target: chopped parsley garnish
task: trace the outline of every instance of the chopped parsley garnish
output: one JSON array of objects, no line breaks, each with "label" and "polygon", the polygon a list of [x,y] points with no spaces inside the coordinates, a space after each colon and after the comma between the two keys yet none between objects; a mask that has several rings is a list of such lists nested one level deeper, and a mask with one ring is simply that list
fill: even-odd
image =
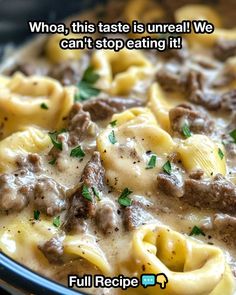
[{"label": "chopped parsley garnish", "polygon": [[151,169],[155,167],[156,166],[156,162],[157,156],[153,154],[150,159],[147,165],[146,169]]},{"label": "chopped parsley garnish", "polygon": [[218,154],[221,160],[224,158],[224,153],[223,152],[219,147],[218,150]]},{"label": "chopped parsley garnish", "polygon": [[99,78],[99,75],[97,74],[92,66],[89,66],[85,71],[82,78],[82,81],[86,81],[85,82],[93,84],[96,83]]},{"label": "chopped parsley garnish", "polygon": [[90,192],[88,186],[84,184],[82,188],[82,196],[86,199],[92,202],[93,200]]},{"label": "chopped parsley garnish", "polygon": [[43,109],[48,110],[49,109],[47,105],[48,104],[42,103],[41,103],[40,107]]},{"label": "chopped parsley garnish", "polygon": [[128,196],[133,192],[131,191],[127,188],[125,188],[119,197],[118,202],[121,205],[126,207],[131,205],[132,203],[132,198],[131,200]]},{"label": "chopped parsley garnish", "polygon": [[192,229],[189,235],[190,236],[197,235],[201,235],[205,236],[205,234],[200,228],[195,225]]},{"label": "chopped parsley garnish", "polygon": [[35,220],[39,220],[40,215],[40,211],[38,210],[34,210],[34,218]]},{"label": "chopped parsley garnish", "polygon": [[98,190],[94,187],[92,187],[92,190],[94,194],[97,198],[99,200],[101,200],[100,194]]},{"label": "chopped parsley garnish", "polygon": [[83,101],[87,100],[93,96],[97,96],[100,92],[101,91],[93,86],[97,81],[99,78],[99,76],[94,70],[91,66],[86,69],[82,78],[78,85],[79,92],[75,95],[74,100],[77,101]]},{"label": "chopped parsley garnish", "polygon": [[55,227],[59,227],[61,223],[60,218],[60,216],[58,216],[53,219],[53,224]]},{"label": "chopped parsley garnish", "polygon": [[171,173],[172,168],[171,165],[170,161],[168,161],[162,166],[164,167],[162,167],[164,172],[170,175]]},{"label": "chopped parsley garnish", "polygon": [[54,145],[54,147],[60,150],[62,150],[62,142],[57,140],[59,139],[57,138],[59,134],[66,132],[66,130],[64,129],[60,130],[62,131],[58,131],[50,132],[48,133],[53,145]]},{"label": "chopped parsley garnish", "polygon": [[85,154],[80,145],[72,149],[70,155],[71,157],[82,158],[86,155]]},{"label": "chopped parsley garnish", "polygon": [[113,129],[109,135],[108,134],[109,141],[113,144],[115,144],[117,142],[114,131]]},{"label": "chopped parsley garnish", "polygon": [[51,165],[55,165],[57,159],[55,158],[54,158],[51,160],[47,162]]},{"label": "chopped parsley garnish", "polygon": [[182,132],[185,137],[186,138],[192,137],[191,136],[191,132],[189,128],[188,124],[185,123],[182,128]]},{"label": "chopped parsley garnish", "polygon": [[117,120],[115,120],[109,123],[112,127],[115,127],[117,122]]},{"label": "chopped parsley garnish", "polygon": [[236,129],[235,129],[228,134],[233,138],[235,144],[236,142]]}]

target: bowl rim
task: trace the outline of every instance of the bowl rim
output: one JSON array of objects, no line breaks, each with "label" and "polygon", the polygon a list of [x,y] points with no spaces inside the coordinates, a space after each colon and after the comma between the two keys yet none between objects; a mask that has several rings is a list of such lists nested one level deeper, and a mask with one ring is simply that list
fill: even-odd
[{"label": "bowl rim", "polygon": [[35,294],[46,295],[50,294],[54,295],[58,294],[69,295],[84,295],[89,294],[77,290],[71,289],[44,276],[37,273],[26,266],[14,260],[2,252],[0,252],[0,279],[3,283],[2,287],[4,288],[4,283],[10,286],[20,290]]}]

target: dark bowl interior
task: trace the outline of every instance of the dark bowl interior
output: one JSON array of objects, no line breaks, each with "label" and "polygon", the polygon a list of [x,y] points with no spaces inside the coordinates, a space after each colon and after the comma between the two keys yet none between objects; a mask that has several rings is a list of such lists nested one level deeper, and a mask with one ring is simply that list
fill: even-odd
[{"label": "dark bowl interior", "polygon": [[[37,0],[0,0],[0,59],[5,45],[10,43],[17,44],[21,44],[27,39],[34,36],[29,33],[27,21],[32,20],[45,20],[53,22],[64,18],[69,15],[74,14],[104,2],[103,0]],[[63,294],[67,295],[78,294],[86,294],[69,289],[46,278],[41,276],[13,260],[0,252],[0,294],[3,294],[3,289],[12,294],[38,294],[42,295],[47,294]]]},{"label": "dark bowl interior", "polygon": [[4,289],[13,294],[17,293],[18,294],[24,294],[28,293],[33,294],[47,295],[50,294],[54,295],[59,294],[71,295],[75,294],[86,294],[69,289],[62,285],[54,282],[32,271],[28,268],[16,262],[4,254],[0,253],[0,286]]},{"label": "dark bowl interior", "polygon": [[100,4],[106,1],[104,0],[36,0],[0,0],[0,46],[7,42],[20,43],[30,36],[27,21],[32,20],[46,20],[52,22],[63,19],[65,17],[95,6],[96,4]]}]

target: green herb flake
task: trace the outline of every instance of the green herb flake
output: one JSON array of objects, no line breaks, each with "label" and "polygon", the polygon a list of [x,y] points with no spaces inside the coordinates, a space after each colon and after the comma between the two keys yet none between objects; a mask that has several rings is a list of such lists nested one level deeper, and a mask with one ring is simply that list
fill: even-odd
[{"label": "green herb flake", "polygon": [[109,135],[108,134],[109,141],[113,144],[114,144],[118,141],[116,139],[114,130],[113,129]]},{"label": "green herb flake", "polygon": [[98,190],[94,187],[92,187],[92,190],[94,194],[97,198],[99,200],[101,200],[100,194]]},{"label": "green herb flake", "polygon": [[93,201],[93,200],[88,187],[87,185],[83,185],[82,189],[82,193],[83,197],[91,202]]},{"label": "green herb flake", "polygon": [[182,128],[182,132],[185,137],[186,138],[192,137],[191,136],[191,132],[189,128],[188,124],[185,123]]},{"label": "green herb flake", "polygon": [[58,131],[50,132],[48,133],[53,145],[55,145],[53,146],[59,150],[62,150],[62,142],[58,141],[58,138],[57,138],[59,134],[66,132],[66,130],[64,129],[60,130],[62,131]]},{"label": "green herb flake", "polygon": [[97,96],[100,92],[100,90],[92,86],[92,84],[85,82],[81,81],[78,86],[79,88],[79,92],[75,97],[75,101],[85,101],[89,99],[94,96]]},{"label": "green herb flake", "polygon": [[128,196],[133,192],[131,191],[127,188],[125,188],[119,197],[118,202],[121,206],[127,207],[131,205],[132,203],[132,198],[131,200]]},{"label": "green herb flake", "polygon": [[53,219],[53,224],[55,227],[59,227],[61,223],[60,218],[60,216],[58,216]]},{"label": "green herb flake", "polygon": [[39,220],[40,215],[40,211],[38,210],[34,210],[34,218],[35,220]]},{"label": "green herb flake", "polygon": [[147,165],[146,169],[151,169],[155,167],[156,166],[156,162],[157,156],[153,154],[149,160],[148,164]]},{"label": "green herb flake", "polygon": [[47,105],[48,104],[42,103],[41,103],[40,107],[42,108],[40,109],[48,110],[49,109]]},{"label": "green herb flake", "polygon": [[74,99],[75,103],[77,101],[85,101],[89,99],[94,96],[97,96],[100,92],[100,90],[93,86],[97,81],[99,79],[99,75],[95,72],[93,68],[90,65],[85,71],[83,76],[81,80],[78,84],[78,92],[75,94]]},{"label": "green herb flake", "polygon": [[219,147],[218,150],[218,154],[221,160],[224,158],[224,153],[223,152]]},{"label": "green herb flake", "polygon": [[85,154],[83,150],[80,145],[76,147],[71,150],[70,157],[82,158],[86,155]]},{"label": "green herb flake", "polygon": [[235,129],[228,134],[233,138],[235,144],[236,142],[236,129]]},{"label": "green herb flake", "polygon": [[171,165],[170,161],[167,161],[163,166],[162,168],[164,172],[170,175],[171,173],[172,168]]},{"label": "green herb flake", "polygon": [[85,82],[90,83],[92,84],[96,83],[99,78],[99,75],[97,74],[92,66],[89,66],[85,71],[82,78],[82,81],[87,81]]},{"label": "green herb flake", "polygon": [[55,165],[57,159],[55,158],[54,158],[51,160],[47,162],[51,165]]},{"label": "green herb flake", "polygon": [[115,120],[109,123],[111,126],[111,127],[115,127],[117,123],[117,120]]},{"label": "green herb flake", "polygon": [[192,229],[189,235],[190,236],[197,235],[201,235],[205,236],[205,234],[199,227],[195,225]]}]

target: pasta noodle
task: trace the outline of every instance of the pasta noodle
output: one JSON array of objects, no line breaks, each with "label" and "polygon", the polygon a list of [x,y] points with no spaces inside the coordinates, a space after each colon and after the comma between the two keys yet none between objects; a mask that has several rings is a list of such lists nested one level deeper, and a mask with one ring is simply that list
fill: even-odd
[{"label": "pasta noodle", "polygon": [[81,59],[81,58],[85,52],[85,50],[78,50],[80,49],[74,50],[64,50],[59,47],[59,43],[61,39],[65,38],[69,39],[73,39],[82,38],[82,37],[83,36],[70,33],[70,34],[65,37],[63,35],[57,34],[52,35],[49,39],[46,46],[46,52],[47,56],[51,62],[56,63],[58,63],[69,60],[77,60]]},{"label": "pasta noodle", "polygon": [[[114,184],[114,179],[118,178],[119,180],[116,184],[115,188],[120,190],[124,187],[137,188],[144,190],[151,189],[154,182],[156,170],[160,170],[161,166],[165,161],[167,155],[174,149],[175,145],[168,133],[167,133],[159,127],[152,113],[147,109],[131,109],[115,116],[111,120],[117,120],[118,126],[113,130],[117,139],[117,143],[112,144],[109,139],[109,135],[112,131],[112,128],[109,126],[98,136],[97,143],[106,171],[106,176],[109,180],[110,185]],[[158,166],[152,170],[146,170],[146,166],[149,158],[145,153],[149,149],[158,156]]]},{"label": "pasta noodle", "polygon": [[17,156],[21,155],[25,155],[28,153],[39,153],[47,149],[50,145],[50,139],[47,133],[37,128],[30,127],[22,131],[16,132],[9,136],[4,139],[5,140],[0,141],[0,173],[6,172],[13,171],[16,167],[15,161]]},{"label": "pasta noodle", "polygon": [[97,84],[99,88],[106,90],[110,93],[114,95],[123,95],[129,93],[138,81],[147,78],[151,71],[152,71],[150,63],[140,51],[131,50],[123,49],[119,52],[100,50],[102,51],[96,51],[92,57],[91,63],[99,74],[100,78]]},{"label": "pasta noodle", "polygon": [[[56,81],[50,78],[44,77],[32,77],[28,78],[19,73],[14,75],[7,85],[0,88],[0,120],[3,121],[5,116],[7,119],[4,124],[3,134],[3,138],[16,131],[18,131],[30,125],[35,125],[47,129],[57,129],[62,128],[65,123],[64,119],[67,115],[73,103],[74,97],[74,88],[68,87],[69,88],[64,88]],[[48,109],[46,111],[42,108],[43,103]]]},{"label": "pasta noodle", "polygon": [[227,40],[236,40],[236,28],[228,29],[222,29],[222,22],[220,17],[216,11],[208,6],[204,5],[187,5],[180,8],[175,12],[175,17],[178,22],[181,22],[186,19],[191,20],[207,20],[215,26],[214,32],[211,34],[200,34],[192,33],[186,36],[186,38],[192,46],[193,45],[197,46],[200,44],[207,46],[213,46],[216,41],[221,38]]},{"label": "pasta noodle", "polygon": [[[210,5],[184,3],[177,1],[131,0],[127,1],[114,1],[78,16],[74,15],[64,22],[68,28],[77,22],[78,34],[57,34],[40,37],[5,57],[5,51],[0,66],[0,251],[33,270],[44,276],[85,293],[119,295],[235,295],[236,289],[236,156],[236,36],[235,19],[230,23],[230,13],[236,12],[234,3],[223,8],[224,1]],[[163,47],[151,50],[131,50],[117,46],[116,50],[105,49],[118,38],[119,45],[134,41],[144,46],[146,33],[114,34],[125,23],[125,29],[134,22],[143,24],[151,29],[160,29],[164,34],[160,36],[153,31],[150,36],[157,43],[163,40]],[[181,31],[181,24],[184,20],[194,21],[205,20],[213,24],[216,30],[211,34],[181,34],[183,48],[160,50],[175,36],[165,32]],[[103,49],[83,50],[62,50],[59,45],[61,39],[82,39],[87,28],[92,40],[106,41]],[[98,24],[96,33],[92,33],[94,24]],[[95,282],[105,283],[100,287],[95,286]],[[98,32],[104,24],[104,33]],[[134,288],[126,285],[134,282]],[[231,12],[225,13],[227,7]]]},{"label": "pasta noodle", "polygon": [[[140,265],[145,265],[145,273],[164,273],[168,278],[168,282],[165,291],[156,286],[149,289],[149,294],[174,294],[179,295],[190,294],[221,294],[224,287],[224,294],[231,294],[235,284],[232,275],[227,266],[222,252],[218,248],[197,242],[196,240],[186,237],[172,230],[165,226],[158,224],[150,224],[139,228],[134,232],[131,247],[131,258],[122,265],[122,272],[142,269]],[[144,290],[140,289],[136,294],[143,294]]]},{"label": "pasta noodle", "polygon": [[219,155],[219,147],[223,152],[225,148],[221,145],[218,145],[212,142],[207,136],[203,135],[195,135],[185,140],[180,146],[179,146],[177,150],[180,155],[181,160],[184,166],[188,171],[192,171],[198,169],[202,169],[208,177],[215,176],[218,172],[225,176],[226,172],[226,167],[225,158],[221,159]]}]

